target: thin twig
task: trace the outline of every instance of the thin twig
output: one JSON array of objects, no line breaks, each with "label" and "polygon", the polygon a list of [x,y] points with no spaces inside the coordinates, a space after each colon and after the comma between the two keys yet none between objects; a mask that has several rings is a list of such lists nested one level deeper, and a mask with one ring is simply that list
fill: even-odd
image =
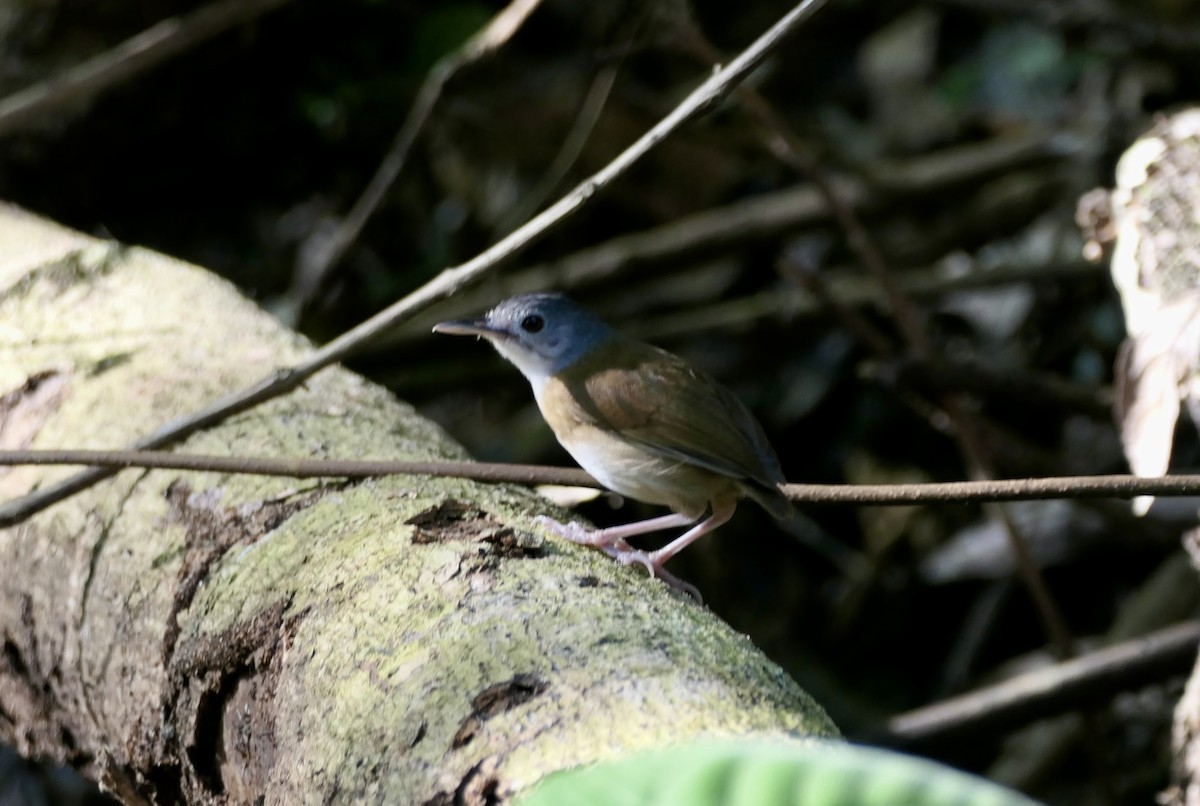
[{"label": "thin twig", "polygon": [[[616,237],[547,263],[509,272],[497,282],[509,294],[556,288],[570,291],[634,273],[646,267],[680,263],[697,258],[707,259],[748,244],[774,238],[827,221],[831,215],[826,197],[810,184],[773,191],[685,216],[646,230]],[[832,180],[839,197],[855,210],[873,209],[888,201],[897,202],[962,185],[978,184],[986,176],[1059,157],[1068,151],[1059,142],[1041,134],[1021,137],[999,137],[985,142],[948,148],[931,155],[874,165],[868,172],[870,180],[843,178]],[[484,293],[462,295],[455,302],[455,310],[479,311],[494,303],[494,288]],[[986,272],[957,273],[952,281],[970,283]],[[881,295],[877,282],[862,293],[875,297]],[[1081,260],[1087,271],[1098,275],[1103,269]],[[898,280],[905,284],[913,273],[906,271]]]},{"label": "thin twig", "polygon": [[[752,87],[740,87],[736,96],[762,127],[765,147],[781,162],[811,180],[824,197],[851,249],[878,283],[888,301],[890,312],[908,352],[923,360],[930,359],[932,346],[922,314],[904,293],[893,269],[850,204],[845,201],[807,147],[795,136],[770,104]],[[1074,655],[1074,642],[1064,619],[1027,547],[1026,542],[1005,510],[996,504],[989,504],[984,511],[1004,526],[1018,568],[1044,622],[1048,635],[1062,658]],[[937,396],[937,404],[951,424],[968,472],[973,479],[984,479],[994,475],[976,422],[960,394],[948,392]],[[688,24],[684,31],[684,42],[699,59],[719,62],[720,54],[697,27]],[[890,351],[886,341],[866,332],[867,324],[847,307],[839,311],[853,327],[855,335],[870,337],[868,344],[878,351]],[[809,283],[820,283],[820,277],[809,277]]]},{"label": "thin twig", "polygon": [[1101,702],[1122,691],[1132,690],[1174,675],[1184,675],[1194,663],[1200,638],[1200,622],[1190,621],[1089,653],[1059,664],[1015,677],[995,685],[898,715],[889,721],[887,743],[907,746],[954,740],[995,733],[1039,719]]},{"label": "thin twig", "polygon": [[165,19],[114,47],[56,76],[8,96],[0,100],[0,137],[35,122],[65,107],[87,101],[116,85],[187,51],[221,33],[283,5],[290,0],[223,0],[203,7],[189,14]]},{"label": "thin twig", "polygon": [[[795,259],[786,255],[777,262],[777,269],[781,274],[809,292],[825,312],[830,313],[841,323],[842,328],[851,334],[880,360],[894,359],[899,351],[892,339],[839,297],[831,293],[824,274],[799,264]],[[918,414],[936,427],[942,424],[945,419],[935,407],[918,395],[906,394],[901,389],[900,396],[904,402]]]},{"label": "thin twig", "polygon": [[[163,451],[39,450],[0,451],[0,467],[12,465],[81,465],[119,469],[143,468],[303,478],[362,478],[395,475],[423,475],[456,477],[496,483],[545,484],[598,487],[598,483],[584,471],[578,469],[547,466],[436,460],[420,461],[386,460],[333,460],[302,458],[274,458],[181,454]],[[0,527],[13,525],[0,517]]]},{"label": "thin twig", "polygon": [[869,376],[888,384],[912,387],[962,391],[982,400],[1017,402],[1032,408],[1055,407],[1066,411],[1081,412],[1110,421],[1112,414],[1112,389],[1068,380],[1048,372],[1007,370],[987,365],[977,360],[939,360],[935,362],[922,362],[911,358],[889,360],[865,369]]},{"label": "thin twig", "polygon": [[[754,87],[740,87],[737,93],[738,101],[762,126],[764,146],[774,157],[797,173],[813,182],[845,236],[850,247],[880,285],[887,297],[893,317],[912,349],[923,356],[928,348],[926,337],[918,312],[906,299],[894,281],[895,274],[853,209],[804,143],[795,137],[771,104]],[[695,25],[687,24],[683,41],[695,57],[702,62],[720,62],[723,57],[719,51]]]},{"label": "thin twig", "polygon": [[308,247],[300,250],[296,272],[298,280],[296,294],[297,310],[303,310],[323,285],[328,274],[340,261],[374,214],[405,165],[412,147],[428,121],[447,83],[461,69],[493,53],[509,40],[542,0],[513,0],[461,46],[443,57],[432,67],[391,147],[363,192],[336,230]]},{"label": "thin twig", "polygon": [[535,187],[527,193],[506,217],[499,230],[504,231],[524,221],[539,209],[554,194],[578,160],[605,108],[621,67],[632,45],[633,32],[626,38],[615,60],[601,68],[596,74],[581,104],[574,123],[550,164]]},{"label": "thin twig", "polygon": [[[312,353],[307,359],[289,368],[279,370],[247,388],[228,395],[200,411],[170,423],[132,444],[133,450],[162,447],[293,389],[320,370],[341,360],[363,344],[434,303],[475,282],[486,273],[507,262],[586,205],[593,196],[627,172],[637,162],[682,125],[709,110],[726,95],[827,0],[803,0],[729,64],[715,72],[656,125],[603,168],[535,218],[468,262],[445,270],[422,287]],[[15,523],[113,474],[112,468],[92,468],[0,507],[0,523]]]},{"label": "thin twig", "polygon": [[897,351],[892,339],[857,310],[833,293],[824,277],[813,267],[803,264],[794,257],[786,254],[776,262],[778,272],[812,295],[818,308],[827,312],[832,312],[844,328],[881,360],[894,359]]},{"label": "thin twig", "polygon": [[[799,289],[794,292],[782,293],[776,290],[719,302],[674,314],[662,314],[630,326],[627,331],[643,338],[665,338],[720,328],[740,328],[762,319],[773,317],[795,318],[829,313],[827,309],[814,293]],[[1002,266],[964,274],[942,265],[906,270],[899,278],[900,286],[913,297],[929,297],[961,290],[987,288],[1037,280],[1060,280],[1067,283],[1090,277],[1102,277],[1102,270],[1080,259],[1071,263]],[[820,279],[827,286],[828,296],[844,306],[868,305],[884,301],[877,283],[856,273],[834,269],[821,273]]]},{"label": "thin twig", "polygon": [[[159,451],[42,450],[0,451],[0,467],[20,465],[81,465],[108,468],[111,472],[132,467],[308,478],[320,477],[357,478],[396,475],[450,476],[497,483],[546,484],[600,487],[592,477],[577,468],[461,461],[336,460],[330,459],[241,457],[185,454]],[[1052,498],[1131,498],[1142,495],[1179,496],[1200,495],[1200,474],[1150,478],[1127,475],[1102,475],[906,484],[860,485],[789,483],[780,488],[790,500],[811,504],[879,505],[1034,500]],[[19,521],[7,505],[0,507],[0,529]]]},{"label": "thin twig", "polygon": [[[922,313],[902,290],[892,267],[850,204],[844,201],[811,152],[790,130],[771,105],[752,87],[741,87],[738,92],[739,99],[764,128],[766,146],[781,162],[809,178],[824,196],[850,247],[880,286],[887,298],[891,315],[904,342],[906,351],[920,360],[934,359],[933,346]],[[1048,637],[1061,660],[1076,655],[1074,638],[1028,546],[1028,542],[1004,507],[994,501],[984,504],[984,511],[992,519],[1002,525],[1018,570],[1042,620]],[[968,408],[962,393],[944,392],[933,397],[951,426],[969,475],[974,480],[990,479],[995,474],[980,433],[980,423]],[[871,336],[869,344],[878,350],[887,350],[887,344],[865,330],[867,324],[845,307],[841,312],[856,326],[854,332],[860,336]],[[716,51],[699,30],[691,28],[689,40],[698,55],[710,57]],[[1102,750],[1094,736],[1087,741],[1095,772],[1102,778],[1105,774]]]}]

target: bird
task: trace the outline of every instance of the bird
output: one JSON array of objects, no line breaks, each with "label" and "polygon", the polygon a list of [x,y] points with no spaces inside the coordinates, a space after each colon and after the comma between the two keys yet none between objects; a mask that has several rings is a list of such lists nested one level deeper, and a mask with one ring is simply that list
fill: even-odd
[{"label": "bird", "polygon": [[[501,301],[480,318],[437,323],[433,332],[484,338],[528,379],[540,412],[562,447],[601,485],[627,498],[670,508],[671,514],[607,528],[595,528],[542,516],[538,522],[565,540],[600,549],[624,565],[641,564],[654,576],[699,598],[697,589],[665,570],[664,564],[686,547],[731,519],[740,498],[749,497],[778,519],[790,518],[794,508],[779,486],[785,482],[779,461],[758,421],[734,393],[675,354],[627,336],[560,292],[521,294]],[[691,528],[654,552],[631,547],[626,538],[684,526]]]}]

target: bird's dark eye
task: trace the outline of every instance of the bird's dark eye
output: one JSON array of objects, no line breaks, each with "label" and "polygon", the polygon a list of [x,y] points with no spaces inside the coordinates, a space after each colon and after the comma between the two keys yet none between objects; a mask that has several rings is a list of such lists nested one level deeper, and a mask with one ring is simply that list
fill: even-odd
[{"label": "bird's dark eye", "polygon": [[532,314],[523,318],[520,324],[521,329],[529,333],[536,333],[540,331],[544,328],[545,322],[541,315]]}]

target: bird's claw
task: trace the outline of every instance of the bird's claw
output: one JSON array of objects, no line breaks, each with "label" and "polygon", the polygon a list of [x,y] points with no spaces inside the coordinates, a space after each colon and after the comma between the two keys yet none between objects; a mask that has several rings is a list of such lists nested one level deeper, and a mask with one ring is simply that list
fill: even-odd
[{"label": "bird's claw", "polygon": [[535,521],[558,536],[571,542],[599,549],[623,565],[640,564],[646,568],[650,576],[659,579],[671,587],[684,593],[699,603],[703,602],[702,596],[697,588],[665,570],[654,552],[648,552],[636,549],[621,537],[614,538],[603,534],[604,530],[590,528],[575,522],[563,523],[547,516],[539,516]]},{"label": "bird's claw", "polygon": [[666,570],[653,552],[648,552],[635,549],[625,544],[623,549],[612,548],[605,550],[609,555],[622,564],[627,566],[637,563],[645,567],[651,577],[659,579],[670,587],[675,589],[689,596],[698,604],[703,604],[703,599],[699,589]]},{"label": "bird's claw", "polygon": [[573,521],[568,523],[563,523],[547,516],[538,516],[535,521],[558,536],[571,542],[579,544],[602,548],[606,548],[609,544],[598,534],[600,530],[590,528]]},{"label": "bird's claw", "polygon": [[606,535],[604,530],[591,528],[575,522],[563,523],[547,516],[539,516],[535,521],[553,533],[562,538],[574,543],[600,549],[615,558],[621,553],[634,551],[633,547],[622,538]]}]

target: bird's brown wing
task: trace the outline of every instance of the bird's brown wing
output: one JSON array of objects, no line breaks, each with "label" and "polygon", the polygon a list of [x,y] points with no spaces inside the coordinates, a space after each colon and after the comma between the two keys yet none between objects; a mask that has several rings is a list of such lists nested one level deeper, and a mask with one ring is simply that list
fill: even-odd
[{"label": "bird's brown wing", "polygon": [[586,356],[558,376],[570,393],[577,417],[662,456],[694,464],[732,478],[750,480],[772,491],[783,478],[777,459],[756,419],[736,396],[712,379],[669,352],[636,342],[620,342],[607,351],[602,361]]}]

